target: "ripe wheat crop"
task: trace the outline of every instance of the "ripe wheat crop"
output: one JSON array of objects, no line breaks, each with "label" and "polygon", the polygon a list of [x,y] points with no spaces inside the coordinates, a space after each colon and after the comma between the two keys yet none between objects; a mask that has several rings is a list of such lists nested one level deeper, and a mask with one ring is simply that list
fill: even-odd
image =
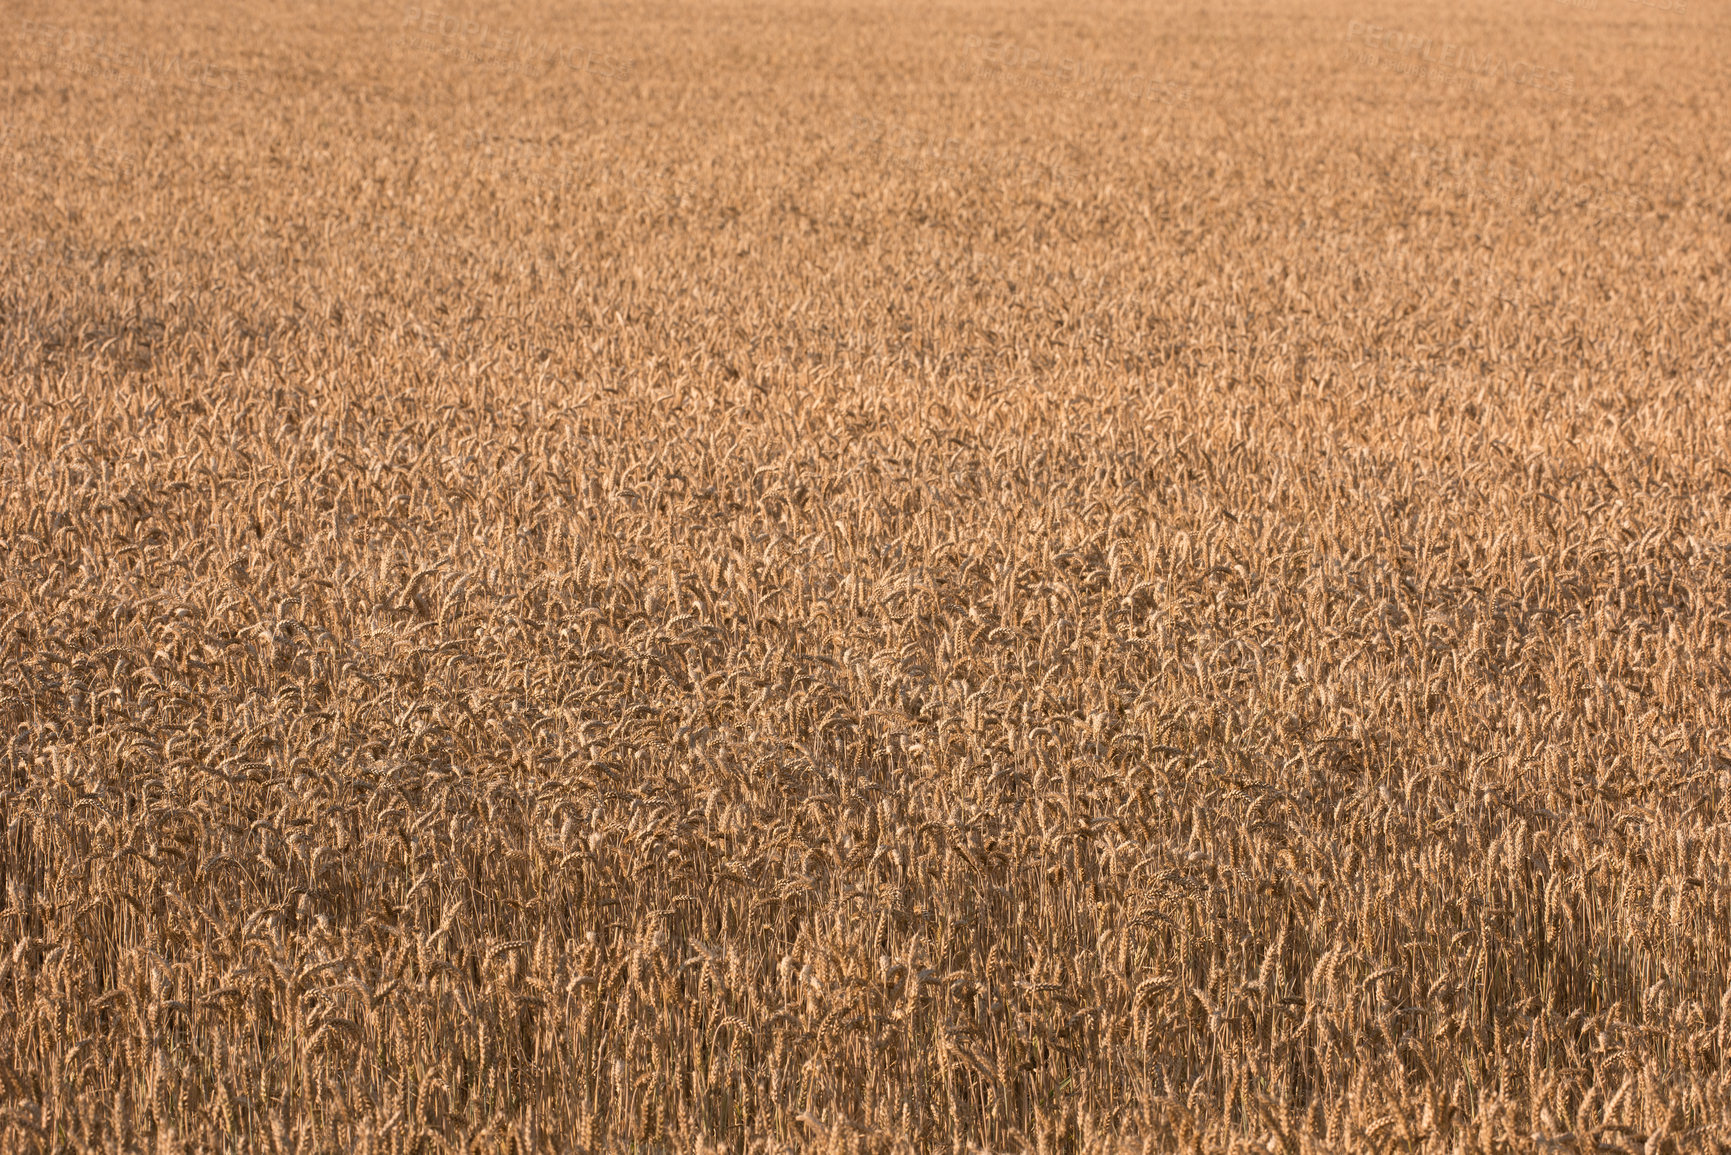
[{"label": "ripe wheat crop", "polygon": [[713,1151],[1692,1152],[1731,1144],[1731,559],[1724,49],[1731,26],[1712,5],[1594,4],[953,4],[634,0],[603,6],[27,2],[0,26],[0,1141],[4,1151],[509,1152]]}]

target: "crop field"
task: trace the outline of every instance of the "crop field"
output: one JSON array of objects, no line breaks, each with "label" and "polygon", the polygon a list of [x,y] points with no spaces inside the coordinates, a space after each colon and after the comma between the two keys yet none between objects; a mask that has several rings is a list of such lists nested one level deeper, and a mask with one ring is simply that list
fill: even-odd
[{"label": "crop field", "polygon": [[0,34],[0,1152],[583,1152],[1685,1152],[1731,1150],[1731,16],[1714,0],[999,2],[657,0],[449,5],[18,0]]}]

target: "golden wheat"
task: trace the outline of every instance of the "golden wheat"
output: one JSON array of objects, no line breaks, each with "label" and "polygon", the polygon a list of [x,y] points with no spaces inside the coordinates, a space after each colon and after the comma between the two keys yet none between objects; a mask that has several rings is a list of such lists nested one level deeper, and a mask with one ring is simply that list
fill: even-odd
[{"label": "golden wheat", "polygon": [[0,1146],[8,1150],[509,1151],[718,1150],[1689,1151],[1731,1146],[1731,833],[1726,648],[1731,635],[1722,20],[1679,4],[1249,7],[633,4],[548,14],[502,5],[118,9],[80,2],[8,17],[0,183]]}]

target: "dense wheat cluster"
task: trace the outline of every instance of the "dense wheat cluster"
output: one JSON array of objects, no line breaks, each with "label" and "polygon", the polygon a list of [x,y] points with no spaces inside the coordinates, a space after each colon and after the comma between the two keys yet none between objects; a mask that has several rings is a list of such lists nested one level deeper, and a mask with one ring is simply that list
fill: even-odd
[{"label": "dense wheat cluster", "polygon": [[0,32],[0,1147],[7,1150],[478,1151],[1696,1151],[1731,1142],[1731,571],[1726,18],[1710,4],[1299,5],[628,3],[595,6],[29,3]]}]

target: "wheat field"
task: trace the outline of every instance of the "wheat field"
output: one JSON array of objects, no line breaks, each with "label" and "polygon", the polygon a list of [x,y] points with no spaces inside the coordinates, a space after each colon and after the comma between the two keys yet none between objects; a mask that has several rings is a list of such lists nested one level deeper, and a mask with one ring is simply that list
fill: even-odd
[{"label": "wheat field", "polygon": [[1134,4],[638,0],[582,5],[20,1],[0,29],[0,1140],[3,1151],[494,1152],[1691,1152],[1731,1148],[1731,457],[1727,11],[1710,0]]}]

